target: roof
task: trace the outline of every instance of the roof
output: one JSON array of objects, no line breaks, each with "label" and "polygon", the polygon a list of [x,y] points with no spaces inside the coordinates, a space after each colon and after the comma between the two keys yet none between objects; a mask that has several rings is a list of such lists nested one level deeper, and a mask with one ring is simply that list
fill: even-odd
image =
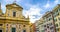
[{"label": "roof", "polygon": [[11,3],[13,4],[7,4],[6,7],[9,6],[15,7],[13,5],[17,6],[18,7],[23,9],[21,6],[15,3]]}]

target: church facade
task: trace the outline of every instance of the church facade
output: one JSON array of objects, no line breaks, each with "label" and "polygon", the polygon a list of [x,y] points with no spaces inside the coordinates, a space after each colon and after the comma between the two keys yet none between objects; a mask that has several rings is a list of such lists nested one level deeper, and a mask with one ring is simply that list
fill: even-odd
[{"label": "church facade", "polygon": [[30,26],[29,21],[30,23],[29,18],[30,17],[26,18],[22,15],[22,12],[23,8],[17,4],[16,3],[8,4],[6,6],[6,12],[4,13],[2,13],[1,6],[1,2],[0,5],[0,32],[30,32]]}]

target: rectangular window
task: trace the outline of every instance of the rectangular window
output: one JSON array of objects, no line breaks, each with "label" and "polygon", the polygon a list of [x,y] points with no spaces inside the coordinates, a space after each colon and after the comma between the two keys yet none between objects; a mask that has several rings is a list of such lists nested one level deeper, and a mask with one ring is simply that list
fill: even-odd
[{"label": "rectangular window", "polygon": [[51,18],[49,18],[49,21],[53,19]]},{"label": "rectangular window", "polygon": [[13,12],[13,17],[16,17],[16,12]]},{"label": "rectangular window", "polygon": [[60,17],[58,17],[59,22],[60,21]]},{"label": "rectangular window", "polygon": [[54,27],[50,27],[50,30],[54,29],[52,28]]},{"label": "rectangular window", "polygon": [[46,27],[46,25],[43,26]]},{"label": "rectangular window", "polygon": [[51,24],[53,23],[49,23],[49,26],[53,25]]},{"label": "rectangular window", "polygon": [[45,30],[40,31],[43,32],[45,32]]},{"label": "rectangular window", "polygon": [[0,32],[2,32],[2,30],[0,30]]},{"label": "rectangular window", "polygon": [[56,31],[59,31],[59,28],[57,28]]},{"label": "rectangular window", "polygon": [[16,32],[16,28],[12,28],[12,32]]},{"label": "rectangular window", "polygon": [[60,21],[59,24],[60,26]]},{"label": "rectangular window", "polygon": [[26,30],[23,30],[23,32],[26,32]]},{"label": "rectangular window", "polygon": [[60,7],[59,10],[60,12]]},{"label": "rectangular window", "polygon": [[56,27],[58,27],[58,24],[56,24]]},{"label": "rectangular window", "polygon": [[54,16],[55,17],[59,15],[59,13],[54,13],[53,17]]},{"label": "rectangular window", "polygon": [[57,9],[55,13],[58,13],[58,11]]},{"label": "rectangular window", "polygon": [[55,23],[57,20],[55,17],[54,19]]}]

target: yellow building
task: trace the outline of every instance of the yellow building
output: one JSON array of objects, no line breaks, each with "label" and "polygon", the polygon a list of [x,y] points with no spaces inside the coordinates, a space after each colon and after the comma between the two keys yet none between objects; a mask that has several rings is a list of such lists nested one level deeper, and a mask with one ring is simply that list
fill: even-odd
[{"label": "yellow building", "polygon": [[[39,21],[36,21],[36,24],[35,22],[37,29],[36,28],[37,32],[60,32],[60,4],[59,4],[55,7],[53,7],[55,8],[51,11],[46,12]],[[41,19],[42,19],[42,20],[41,21]]]},{"label": "yellow building", "polygon": [[22,14],[22,12],[23,8],[17,4],[16,3],[8,4],[6,6],[6,10],[5,14],[2,13],[1,6],[1,2],[0,4],[0,32],[30,32],[30,31],[29,18],[25,18]]},{"label": "yellow building", "polygon": [[31,22],[30,24],[30,32],[33,32],[33,28],[32,30],[33,27],[33,24]]},{"label": "yellow building", "polygon": [[44,25],[43,18],[40,18],[39,21],[38,25],[39,29],[39,32],[44,32]]},{"label": "yellow building", "polygon": [[53,12],[54,20],[56,28],[56,32],[60,32],[60,4],[59,4],[51,11]]}]

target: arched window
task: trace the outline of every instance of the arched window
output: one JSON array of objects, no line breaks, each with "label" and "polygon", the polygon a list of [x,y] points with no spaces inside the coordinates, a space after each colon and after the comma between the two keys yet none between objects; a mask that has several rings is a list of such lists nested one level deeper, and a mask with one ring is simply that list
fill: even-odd
[{"label": "arched window", "polygon": [[13,17],[16,17],[16,12],[14,11],[13,13]]}]

